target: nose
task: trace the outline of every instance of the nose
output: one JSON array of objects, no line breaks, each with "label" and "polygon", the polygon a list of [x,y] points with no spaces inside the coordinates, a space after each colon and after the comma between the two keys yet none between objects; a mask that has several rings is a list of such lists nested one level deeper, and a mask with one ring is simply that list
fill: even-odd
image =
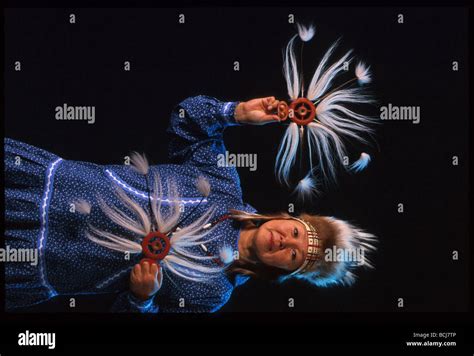
[{"label": "nose", "polygon": [[278,240],[279,245],[279,249],[282,250],[286,248],[287,247],[292,247],[290,246],[294,243],[288,237],[287,235],[279,234],[279,242]]},{"label": "nose", "polygon": [[288,247],[297,247],[297,242],[293,239],[291,237],[291,233],[289,234],[284,234],[280,233],[279,236],[279,240],[277,243],[279,244],[279,248],[280,250],[284,249]]}]

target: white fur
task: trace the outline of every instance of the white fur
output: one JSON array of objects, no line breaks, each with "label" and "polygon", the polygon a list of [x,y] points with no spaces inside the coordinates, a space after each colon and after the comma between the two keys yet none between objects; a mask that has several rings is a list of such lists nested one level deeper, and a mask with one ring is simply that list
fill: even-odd
[{"label": "white fur", "polygon": [[[347,249],[361,249],[363,252],[362,256],[363,260],[357,262],[361,265],[358,267],[375,268],[367,255],[376,250],[375,244],[377,241],[377,237],[362,230],[343,220],[329,217],[329,220],[337,230],[337,239],[339,242],[338,248]],[[337,285],[349,286],[355,282],[356,278],[354,271],[358,266],[352,261],[334,261],[335,264],[333,273],[328,276],[323,276],[320,272],[315,264],[312,269],[303,273],[292,275],[286,275],[279,278],[279,282],[283,282],[292,278],[303,280],[320,287],[327,287]]]}]

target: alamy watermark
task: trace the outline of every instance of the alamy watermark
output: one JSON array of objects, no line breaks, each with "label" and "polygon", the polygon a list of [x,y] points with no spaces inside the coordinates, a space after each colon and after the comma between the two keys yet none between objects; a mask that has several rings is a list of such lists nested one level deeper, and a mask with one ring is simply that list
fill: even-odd
[{"label": "alamy watermark", "polygon": [[26,331],[18,334],[18,346],[46,346],[50,349],[55,349],[55,333],[46,333],[48,332],[40,333],[31,332],[27,329]]},{"label": "alamy watermark", "polygon": [[380,107],[380,120],[405,120],[412,121],[413,124],[418,124],[420,121],[420,106],[396,106],[389,103],[387,104],[389,105]]},{"label": "alamy watermark", "polygon": [[243,154],[236,154],[230,153],[226,150],[225,154],[217,154],[217,163],[218,167],[240,167],[249,168],[250,171],[255,171],[257,168],[257,154],[251,154],[247,153]]},{"label": "alamy watermark", "polygon": [[84,120],[88,122],[88,124],[95,124],[95,106],[69,106],[65,103],[61,106],[57,106],[55,109],[55,116],[56,120]]},{"label": "alamy watermark", "polygon": [[32,266],[36,266],[38,263],[38,249],[16,248],[12,248],[8,245],[4,248],[0,248],[0,262],[29,262]]},{"label": "alamy watermark", "polygon": [[325,261],[330,262],[348,262],[358,266],[365,264],[364,249],[360,248],[351,248],[347,249],[341,248],[337,248],[335,245],[331,248],[327,248],[325,251]]}]

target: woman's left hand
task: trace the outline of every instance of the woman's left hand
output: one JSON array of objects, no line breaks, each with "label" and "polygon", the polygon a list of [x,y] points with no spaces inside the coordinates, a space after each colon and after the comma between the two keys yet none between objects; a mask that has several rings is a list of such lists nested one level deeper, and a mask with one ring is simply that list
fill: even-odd
[{"label": "woman's left hand", "polygon": [[235,110],[234,116],[236,121],[240,123],[245,124],[261,125],[272,122],[279,122],[280,119],[276,113],[279,101],[273,97],[260,98],[254,99],[244,102],[238,104]]},{"label": "woman's left hand", "polygon": [[161,267],[154,263],[150,265],[146,260],[145,262],[136,264],[132,270],[130,277],[130,288],[133,294],[138,298],[142,300],[146,300],[156,294],[161,287],[163,279],[162,271]]}]

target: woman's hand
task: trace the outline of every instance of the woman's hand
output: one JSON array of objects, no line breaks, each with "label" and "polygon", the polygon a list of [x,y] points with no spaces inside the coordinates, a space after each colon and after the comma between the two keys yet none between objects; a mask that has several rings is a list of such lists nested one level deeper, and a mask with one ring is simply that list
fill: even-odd
[{"label": "woman's hand", "polygon": [[278,116],[275,112],[277,109],[279,101],[272,97],[254,99],[244,102],[238,104],[235,110],[234,116],[236,121],[240,123],[245,124],[261,125],[272,122],[279,122],[280,120]]},{"label": "woman's hand", "polygon": [[130,289],[135,296],[143,301],[148,299],[158,292],[161,287],[163,278],[162,273],[161,267],[154,263],[150,265],[150,263],[145,261],[141,264],[139,263],[135,265],[131,273],[130,278]]}]

